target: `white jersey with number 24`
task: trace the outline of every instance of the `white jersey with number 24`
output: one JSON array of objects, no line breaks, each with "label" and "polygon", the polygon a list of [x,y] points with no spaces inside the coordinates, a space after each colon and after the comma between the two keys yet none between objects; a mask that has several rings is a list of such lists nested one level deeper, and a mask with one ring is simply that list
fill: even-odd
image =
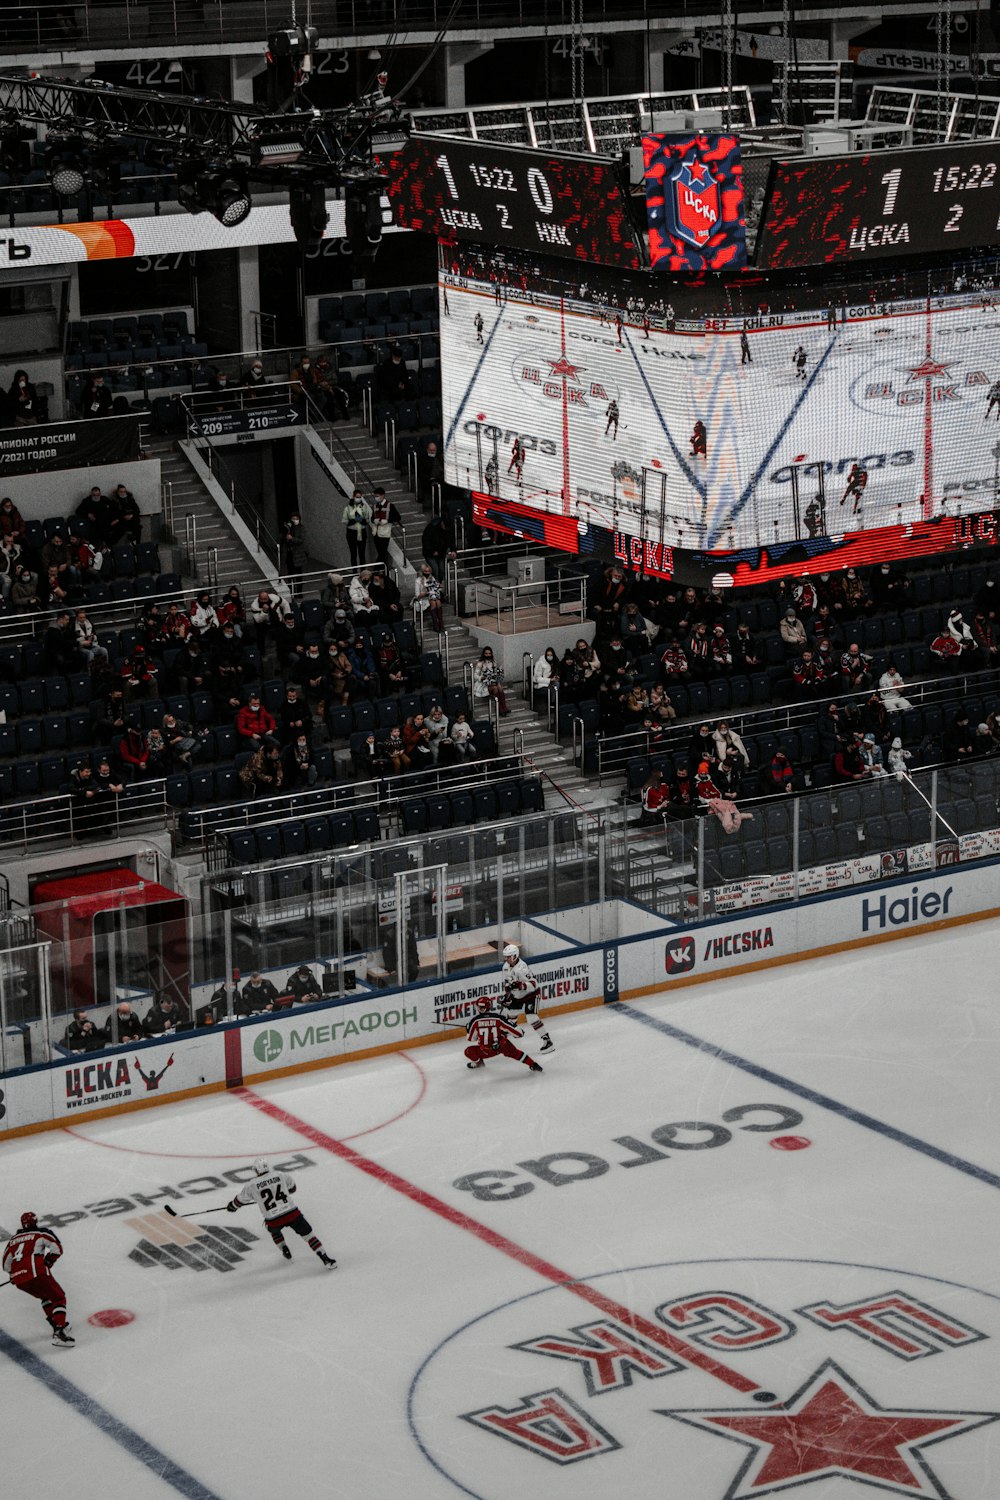
[{"label": "white jersey with number 24", "polygon": [[243,1186],[236,1196],[241,1203],[248,1204],[255,1203],[259,1206],[265,1221],[277,1218],[286,1213],[293,1207],[291,1198],[295,1191],[295,1182],[289,1173],[279,1171],[275,1171],[257,1178]]}]

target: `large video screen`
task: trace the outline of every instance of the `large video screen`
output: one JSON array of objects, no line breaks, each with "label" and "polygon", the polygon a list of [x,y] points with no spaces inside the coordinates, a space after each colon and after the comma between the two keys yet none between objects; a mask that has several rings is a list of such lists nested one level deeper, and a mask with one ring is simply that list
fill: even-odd
[{"label": "large video screen", "polygon": [[675,548],[701,555],[737,582],[826,563],[832,566],[995,539],[988,522],[960,524],[997,508],[1000,488],[1000,351],[994,310],[977,294],[847,309],[839,320],[821,311],[692,324],[615,313],[567,284],[563,297],[513,286],[499,303],[492,284],[453,270],[441,273],[441,337],[446,477],[475,492],[484,523],[543,537],[555,546],[598,551],[597,532],[639,544],[660,548],[661,571]]},{"label": "large video screen", "polygon": [[665,272],[735,269],[746,265],[746,249],[742,169],[738,137],[731,135],[696,135],[656,134],[642,139],[651,264],[654,270]]}]

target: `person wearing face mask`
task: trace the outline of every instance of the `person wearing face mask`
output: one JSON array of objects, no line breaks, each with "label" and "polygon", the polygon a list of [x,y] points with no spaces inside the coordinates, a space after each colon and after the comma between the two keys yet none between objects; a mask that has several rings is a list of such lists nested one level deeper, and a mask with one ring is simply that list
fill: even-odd
[{"label": "person wearing face mask", "polygon": [[297,365],[292,369],[290,379],[290,397],[301,419],[307,420],[310,400],[318,407],[323,415],[327,415],[327,396],[330,388],[308,353],[303,353]]},{"label": "person wearing face mask", "polygon": [[269,392],[269,383],[265,375],[261,359],[258,357],[253,360],[248,368],[242,375],[242,384],[246,392],[246,399],[251,402],[265,402],[270,399]]},{"label": "person wearing face mask", "polygon": [[208,382],[208,389],[213,398],[212,405],[212,410],[224,410],[233,407],[237,401],[237,394],[230,381],[229,374],[225,371],[214,370]]},{"label": "person wearing face mask", "polygon": [[361,566],[366,561],[366,547],[371,525],[372,513],[361,492],[356,489],[344,508],[342,515],[342,522],[345,527],[346,538],[352,566]]},{"label": "person wearing face mask", "polygon": [[111,391],[106,384],[103,372],[97,371],[92,375],[90,384],[83,398],[83,414],[85,418],[104,418],[111,414],[113,399]]},{"label": "person wearing face mask", "polygon": [[28,378],[27,372],[22,369],[17,369],[8,391],[8,403],[15,426],[36,425],[39,419],[37,391],[34,385]]}]

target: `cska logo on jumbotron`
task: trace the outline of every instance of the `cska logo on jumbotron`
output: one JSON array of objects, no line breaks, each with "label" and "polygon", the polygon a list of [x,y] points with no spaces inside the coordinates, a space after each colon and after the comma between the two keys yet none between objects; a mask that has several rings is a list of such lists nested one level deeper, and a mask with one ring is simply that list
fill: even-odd
[{"label": "cska logo on jumbotron", "polygon": [[721,218],[721,202],[719,186],[703,162],[693,159],[682,162],[679,169],[671,177],[665,200],[673,209],[673,232],[696,249],[701,249],[711,237]]},{"label": "cska logo on jumbotron", "polygon": [[[502,1442],[505,1492],[568,1500],[586,1493],[682,1496],[684,1500],[744,1500],[802,1490],[802,1500],[854,1500],[860,1485],[921,1500],[992,1500],[989,1426],[1000,1419],[995,1402],[1000,1311],[992,1294],[897,1268],[761,1256],[749,1261],[712,1259],[630,1267],[588,1279],[582,1298],[557,1285],[487,1310],[444,1342],[421,1370],[411,1405],[420,1429],[420,1413],[449,1404],[456,1420],[476,1430],[478,1442],[457,1439],[431,1459],[465,1494],[484,1495],[476,1477],[492,1471]],[[654,1469],[672,1482],[649,1487]]]}]

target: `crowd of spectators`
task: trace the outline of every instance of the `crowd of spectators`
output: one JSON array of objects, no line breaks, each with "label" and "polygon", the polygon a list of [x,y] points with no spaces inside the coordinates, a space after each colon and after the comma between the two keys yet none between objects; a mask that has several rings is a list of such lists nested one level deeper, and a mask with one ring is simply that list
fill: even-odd
[{"label": "crowd of spectators", "polygon": [[69,520],[44,532],[38,527],[34,535],[11,497],[0,498],[0,597],[12,613],[38,613],[85,605],[89,587],[112,571],[110,560],[115,546],[140,542],[141,516],[136,498],[123,482],[106,494],[95,484]]}]

